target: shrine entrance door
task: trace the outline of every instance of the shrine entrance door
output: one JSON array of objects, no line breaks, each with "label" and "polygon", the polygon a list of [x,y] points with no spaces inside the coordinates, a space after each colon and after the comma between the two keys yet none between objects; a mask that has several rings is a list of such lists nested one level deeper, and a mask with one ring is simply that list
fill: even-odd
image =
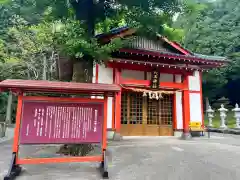
[{"label": "shrine entrance door", "polygon": [[172,136],[173,134],[172,122],[173,116],[172,117],[173,107],[173,95],[171,94],[163,95],[163,98],[156,100],[150,99],[147,97],[142,97],[142,93],[128,92],[122,92],[121,115],[121,135],[126,136]]}]

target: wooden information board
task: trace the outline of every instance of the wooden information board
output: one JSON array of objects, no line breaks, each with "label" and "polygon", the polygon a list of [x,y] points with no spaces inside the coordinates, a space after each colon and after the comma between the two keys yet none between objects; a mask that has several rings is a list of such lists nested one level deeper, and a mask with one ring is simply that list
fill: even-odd
[{"label": "wooden information board", "polygon": [[69,144],[84,143],[100,143],[102,139],[103,111],[104,107],[104,103],[88,102],[81,103],[75,102],[76,103],[62,102],[48,102],[36,100],[34,101],[28,100],[24,100],[22,112],[21,123],[20,144],[61,144],[65,143]]}]

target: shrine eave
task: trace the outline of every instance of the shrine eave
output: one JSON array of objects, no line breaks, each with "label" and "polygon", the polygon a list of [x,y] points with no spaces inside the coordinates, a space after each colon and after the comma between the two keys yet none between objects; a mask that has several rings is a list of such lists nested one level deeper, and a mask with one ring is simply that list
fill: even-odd
[{"label": "shrine eave", "polygon": [[142,65],[148,67],[157,68],[161,68],[178,69],[188,71],[192,71],[196,70],[201,71],[208,71],[208,68],[203,68],[191,65],[183,64],[169,64],[157,62],[140,61],[134,60],[124,59],[112,58],[112,59],[108,61],[111,63],[123,64],[136,65]]},{"label": "shrine eave", "polygon": [[0,90],[3,91],[11,91],[15,93],[33,92],[50,93],[60,93],[75,94],[79,94],[100,95],[106,95],[111,96],[115,93],[120,91],[121,87],[115,84],[87,83],[65,82],[50,81],[38,80],[28,80],[12,79],[8,79],[10,80],[5,80],[1,82],[0,83]]},{"label": "shrine eave", "polygon": [[140,49],[133,49],[123,48],[119,50],[118,53],[124,53],[129,55],[133,55],[142,56],[146,57],[150,59],[150,58],[169,59],[177,61],[179,61],[187,63],[196,63],[206,65],[212,65],[213,67],[217,67],[222,66],[228,63],[229,61],[226,59],[222,57],[218,59],[208,58],[206,57],[214,57],[212,56],[203,56],[205,55],[200,56],[188,55],[183,55],[172,53],[159,52],[146,50]]}]

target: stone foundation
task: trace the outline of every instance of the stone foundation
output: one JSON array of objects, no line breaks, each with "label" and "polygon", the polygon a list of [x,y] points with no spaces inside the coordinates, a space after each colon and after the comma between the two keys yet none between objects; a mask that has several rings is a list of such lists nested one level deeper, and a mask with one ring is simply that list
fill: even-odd
[{"label": "stone foundation", "polygon": [[121,137],[120,133],[116,132],[113,130],[108,130],[107,133],[107,140],[119,141],[122,140],[122,135]]},{"label": "stone foundation", "polygon": [[183,132],[181,131],[174,131],[174,137],[181,137]]}]

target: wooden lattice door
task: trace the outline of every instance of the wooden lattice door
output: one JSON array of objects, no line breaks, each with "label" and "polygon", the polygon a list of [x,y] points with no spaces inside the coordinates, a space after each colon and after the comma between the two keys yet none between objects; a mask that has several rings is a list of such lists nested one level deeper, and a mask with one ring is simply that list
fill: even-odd
[{"label": "wooden lattice door", "polygon": [[143,135],[143,98],[141,93],[136,93],[129,92],[125,93],[122,93],[122,101],[121,106],[122,111],[121,116],[121,134],[124,135]]},{"label": "wooden lattice door", "polygon": [[158,135],[162,136],[166,135],[169,136],[173,134],[172,124],[173,118],[172,113],[173,115],[173,95],[169,94],[166,94],[160,99],[159,100],[151,99],[148,98],[147,103],[147,125],[145,128],[145,134],[157,136]]},{"label": "wooden lattice door", "polygon": [[121,134],[127,136],[151,136],[168,135],[172,135],[172,103],[173,105],[172,99],[172,95],[164,95],[162,99],[158,100],[153,100],[142,96],[142,93],[127,92],[122,93],[121,116]]}]

